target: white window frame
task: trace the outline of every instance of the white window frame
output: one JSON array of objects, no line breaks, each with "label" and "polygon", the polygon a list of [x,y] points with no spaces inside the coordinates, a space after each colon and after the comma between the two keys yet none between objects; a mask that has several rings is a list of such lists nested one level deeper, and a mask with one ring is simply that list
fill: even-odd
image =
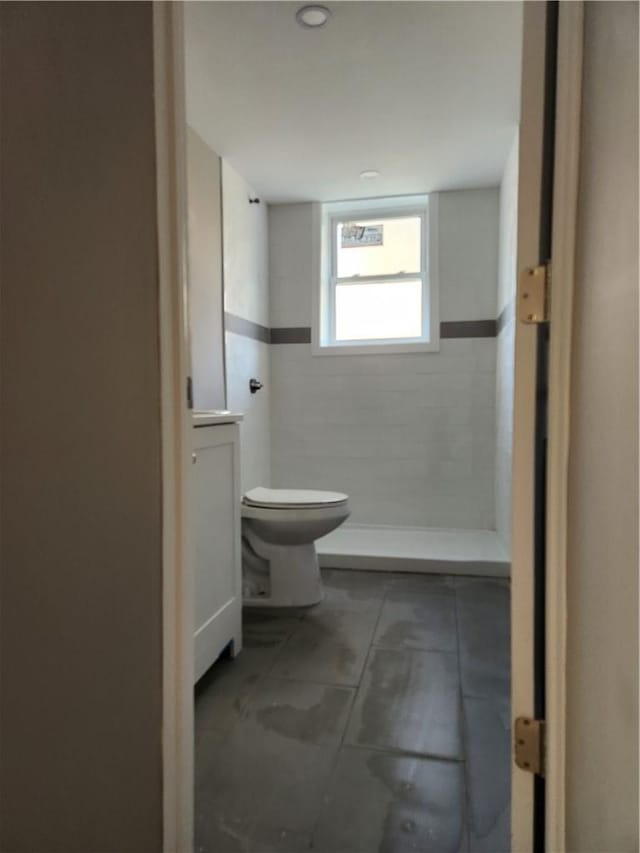
[{"label": "white window frame", "polygon": [[[411,196],[314,205],[315,268],[318,274],[312,333],[312,351],[314,355],[351,355],[429,352],[440,351],[439,335],[437,239],[437,195]],[[422,280],[422,334],[418,338],[380,339],[361,339],[350,341],[335,341],[335,290],[337,285],[359,286],[377,282],[417,280]],[[419,271],[386,275],[337,278],[337,227],[339,223],[355,219],[382,219],[405,218],[411,216],[421,217],[421,267]]]}]

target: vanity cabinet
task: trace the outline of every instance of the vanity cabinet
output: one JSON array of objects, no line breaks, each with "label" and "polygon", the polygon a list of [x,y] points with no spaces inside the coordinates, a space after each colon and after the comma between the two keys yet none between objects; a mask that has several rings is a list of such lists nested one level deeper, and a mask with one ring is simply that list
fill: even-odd
[{"label": "vanity cabinet", "polygon": [[214,662],[226,646],[230,643],[233,657],[241,650],[241,613],[242,603],[241,580],[241,506],[239,460],[239,427],[237,423],[210,424],[200,425],[196,423],[193,429],[192,501],[193,537],[195,631],[194,635],[195,677],[196,682]]}]

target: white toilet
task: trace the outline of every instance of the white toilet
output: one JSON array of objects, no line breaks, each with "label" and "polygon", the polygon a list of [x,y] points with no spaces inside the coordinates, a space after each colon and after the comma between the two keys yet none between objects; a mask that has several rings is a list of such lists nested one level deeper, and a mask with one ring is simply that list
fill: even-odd
[{"label": "white toilet", "polygon": [[324,491],[272,489],[259,487],[246,492],[242,502],[242,544],[243,604],[250,606],[273,607],[306,606],[315,604],[322,600],[323,591],[314,541],[341,525],[350,514],[347,494]]}]

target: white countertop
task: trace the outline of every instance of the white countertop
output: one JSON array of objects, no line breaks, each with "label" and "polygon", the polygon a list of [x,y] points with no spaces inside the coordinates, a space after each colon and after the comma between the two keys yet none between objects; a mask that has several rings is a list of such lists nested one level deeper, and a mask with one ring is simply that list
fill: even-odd
[{"label": "white countertop", "polygon": [[225,410],[212,410],[210,411],[193,411],[192,416],[193,426],[197,428],[207,426],[233,423],[237,423],[243,420],[244,415],[240,413],[236,413]]}]

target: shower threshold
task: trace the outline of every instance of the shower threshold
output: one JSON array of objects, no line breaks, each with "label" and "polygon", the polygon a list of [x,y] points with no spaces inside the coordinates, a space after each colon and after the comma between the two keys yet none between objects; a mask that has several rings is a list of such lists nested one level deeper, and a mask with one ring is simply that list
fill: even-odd
[{"label": "shower threshold", "polygon": [[510,577],[509,555],[497,532],[488,530],[444,529],[354,524],[342,526],[316,542],[320,566],[340,569],[471,575],[490,577]]}]

